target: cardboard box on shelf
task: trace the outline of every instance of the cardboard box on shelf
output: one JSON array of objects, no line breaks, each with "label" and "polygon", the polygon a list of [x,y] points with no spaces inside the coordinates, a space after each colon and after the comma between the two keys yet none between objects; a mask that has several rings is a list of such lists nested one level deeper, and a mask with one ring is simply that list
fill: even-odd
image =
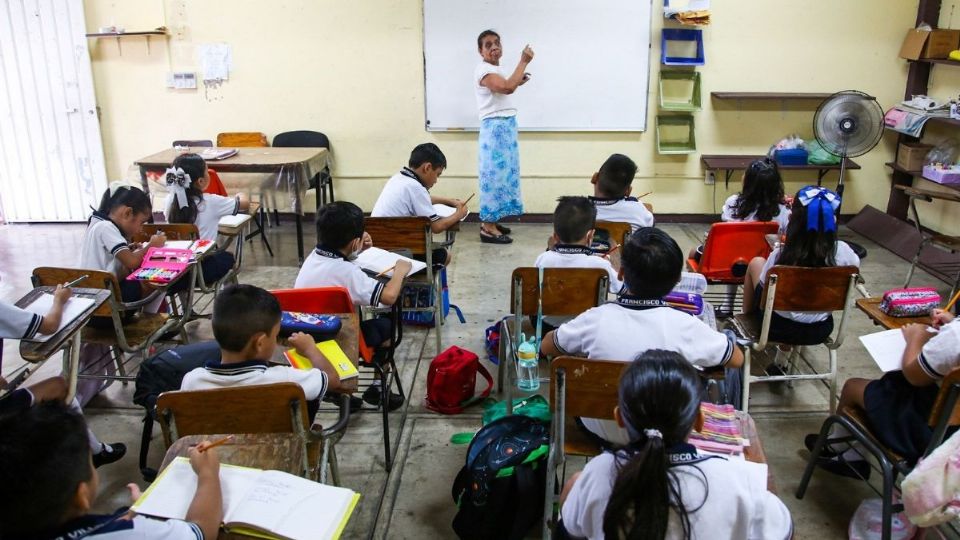
[{"label": "cardboard box on shelf", "polygon": [[960,30],[946,29],[923,30],[909,29],[902,45],[899,57],[910,60],[933,59],[946,59],[950,52],[960,48]]},{"label": "cardboard box on shelf", "polygon": [[906,170],[911,171],[919,171],[923,168],[925,155],[934,147],[932,145],[919,143],[903,143],[898,146],[896,160],[896,164]]}]

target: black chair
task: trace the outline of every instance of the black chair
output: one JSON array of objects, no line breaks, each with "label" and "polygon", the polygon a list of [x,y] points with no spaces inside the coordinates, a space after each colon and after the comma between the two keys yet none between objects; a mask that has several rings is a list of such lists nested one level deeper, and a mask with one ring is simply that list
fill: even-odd
[{"label": "black chair", "polygon": [[[305,130],[282,132],[275,136],[272,145],[276,147],[318,147],[325,148],[330,152],[330,143],[328,137],[323,133]],[[317,198],[317,208],[335,200],[333,182],[330,172],[329,163],[310,180],[308,188],[315,189]],[[329,189],[329,201],[326,197]]]},{"label": "black chair", "polygon": [[172,144],[173,147],[213,147],[213,140],[175,140]]}]

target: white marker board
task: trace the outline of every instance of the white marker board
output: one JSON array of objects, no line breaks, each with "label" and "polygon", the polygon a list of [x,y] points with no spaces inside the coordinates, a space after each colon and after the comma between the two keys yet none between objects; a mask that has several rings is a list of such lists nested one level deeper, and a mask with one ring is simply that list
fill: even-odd
[{"label": "white marker board", "polygon": [[554,131],[642,131],[646,128],[650,59],[651,0],[424,0],[424,43],[426,126],[429,131],[460,130],[478,130],[479,118],[472,76],[477,64],[482,61],[476,46],[476,38],[483,30],[492,29],[500,34],[504,52],[500,64],[507,76],[516,67],[523,46],[529,43],[537,54],[527,70],[532,74],[531,80],[511,96],[518,109],[518,123],[521,130]]}]

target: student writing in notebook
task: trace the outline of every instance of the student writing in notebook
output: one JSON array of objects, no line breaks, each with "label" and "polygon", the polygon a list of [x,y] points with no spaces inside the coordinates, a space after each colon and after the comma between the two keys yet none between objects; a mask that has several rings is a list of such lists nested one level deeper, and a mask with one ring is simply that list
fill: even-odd
[{"label": "student writing in notebook", "polygon": [[637,165],[628,157],[621,154],[612,154],[602,165],[599,171],[592,176],[591,181],[594,187],[594,195],[591,200],[597,208],[597,219],[602,221],[621,222],[629,223],[634,231],[642,227],[654,226],[654,216],[644,205],[640,200],[631,196],[633,180],[637,171]]},{"label": "student writing in notebook", "polygon": [[[99,480],[87,442],[87,430],[83,418],[57,401],[48,401],[19,414],[0,417],[0,507],[0,529],[5,540],[95,538],[105,540],[126,538],[203,540],[216,538],[222,517],[222,508],[218,458],[215,450],[200,452],[195,448],[188,450],[191,464],[198,477],[197,488],[185,520],[160,521],[130,514],[125,507],[106,515],[91,514],[91,509],[96,502]],[[131,484],[131,495],[138,496],[140,491]]]},{"label": "student writing in notebook", "polygon": [[[691,364],[702,367],[739,367],[743,361],[743,352],[736,346],[733,334],[716,331],[697,318],[668,306],[662,299],[679,281],[684,262],[683,255],[677,243],[663,231],[652,227],[644,227],[631,234],[621,249],[621,266],[619,274],[624,284],[617,300],[588,310],[544,336],[540,351],[550,356],[579,355],[588,358],[629,362],[648,349],[663,349],[678,352]],[[589,436],[605,447],[627,444],[630,440],[626,431],[614,422],[592,418],[582,418],[577,421]]]},{"label": "student writing in notebook", "polygon": [[241,284],[226,287],[215,298],[211,323],[215,338],[221,349],[221,359],[191,371],[185,375],[181,384],[181,390],[197,390],[293,381],[301,386],[308,401],[308,411],[312,417],[319,405],[318,401],[329,391],[339,391],[340,379],[335,369],[316,347],[313,338],[306,334],[295,333],[289,339],[300,354],[310,360],[314,369],[302,370],[289,366],[269,365],[276,349],[281,319],[281,308],[276,298],[266,290],[252,285]]},{"label": "student writing in notebook", "polygon": [[[927,423],[939,390],[939,385],[946,375],[960,366],[960,321],[950,312],[938,309],[932,313],[933,326],[940,331],[933,332],[924,324],[909,324],[901,328],[906,344],[902,359],[902,369],[888,372],[878,380],[851,378],[846,381],[842,389],[838,410],[851,406],[864,411],[874,437],[911,463],[915,463],[924,453],[932,437],[932,428]],[[827,444],[818,463],[821,468],[843,476],[869,478],[871,468],[859,453],[842,445],[836,449]],[[812,451],[819,434],[807,434],[804,443]],[[847,434],[842,427],[836,427],[830,437],[841,437]],[[946,436],[950,436],[957,428],[948,428]]]},{"label": "student writing in notebook", "polygon": [[[384,282],[368,275],[357,265],[349,261],[363,250],[372,246],[372,239],[364,230],[364,217],[361,209],[351,202],[337,201],[326,205],[319,210],[317,218],[317,228],[318,244],[302,265],[294,284],[294,288],[308,288],[338,286],[346,288],[355,306],[391,306],[400,299],[404,278],[411,268],[409,261],[398,260],[391,278]],[[390,321],[386,316],[361,321],[360,328],[365,343],[375,349],[374,362],[385,361],[390,335]],[[378,378],[363,394],[362,400],[378,407],[381,403],[381,390]],[[392,411],[403,405],[403,397],[392,392],[387,401],[387,408]]]},{"label": "student writing in notebook", "polygon": [[[441,233],[456,225],[470,212],[463,201],[429,194],[429,190],[435,186],[447,165],[446,158],[438,146],[432,143],[424,143],[415,147],[411,153],[407,166],[388,180],[371,211],[371,217],[405,217],[422,216],[430,219],[432,233]],[[436,264],[450,264],[450,255],[445,248],[437,248],[432,255],[432,262]],[[442,217],[437,214],[432,204],[441,204],[456,208],[452,215]]]},{"label": "student writing in notebook", "polygon": [[629,364],[621,376],[614,415],[618,424],[628,433],[629,443],[617,452],[606,452],[590,460],[582,471],[570,478],[561,495],[561,519],[557,538],[586,538],[592,540],[623,538],[661,539],[668,538],[723,538],[753,540],[786,540],[792,536],[792,519],[783,502],[767,490],[766,467],[741,460],[699,454],[696,447],[686,442],[691,430],[702,428],[703,418],[700,408],[701,381],[695,369],[678,353],[651,349]]}]

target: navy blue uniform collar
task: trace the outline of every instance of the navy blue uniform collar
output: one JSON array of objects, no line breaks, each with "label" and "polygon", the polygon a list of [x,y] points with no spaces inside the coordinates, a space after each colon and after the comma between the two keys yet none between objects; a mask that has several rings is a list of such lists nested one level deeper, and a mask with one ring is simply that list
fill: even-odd
[{"label": "navy blue uniform collar", "polygon": [[36,540],[76,540],[88,537],[92,535],[125,530],[133,530],[134,524],[132,520],[122,519],[127,513],[129,509],[124,507],[109,515],[88,514],[69,521],[47,532],[38,534],[34,533],[26,535],[4,534],[4,539],[11,540],[29,539]]},{"label": "navy blue uniform collar", "polygon": [[590,196],[589,198],[592,203],[596,206],[605,206],[612,205],[620,201],[630,201],[635,202],[639,200],[637,198],[628,196],[624,197],[615,197],[611,198]]},{"label": "navy blue uniform collar", "polygon": [[345,257],[339,250],[333,249],[329,247],[322,244],[318,244],[315,248],[314,252],[320,256],[331,258],[336,258],[345,259]]},{"label": "navy blue uniform collar", "polygon": [[252,368],[269,367],[269,363],[267,361],[257,360],[249,360],[241,362],[229,363],[223,363],[219,360],[213,360],[206,363],[205,367],[209,369],[223,371],[246,371]]},{"label": "navy blue uniform collar", "polygon": [[576,244],[557,244],[551,249],[556,252],[563,254],[581,254],[592,255],[594,252],[590,247]]},{"label": "navy blue uniform collar", "polygon": [[652,298],[654,299],[636,297],[628,294],[619,294],[617,297],[616,303],[621,306],[630,309],[639,310],[652,309],[662,307],[670,307],[662,298]]}]

